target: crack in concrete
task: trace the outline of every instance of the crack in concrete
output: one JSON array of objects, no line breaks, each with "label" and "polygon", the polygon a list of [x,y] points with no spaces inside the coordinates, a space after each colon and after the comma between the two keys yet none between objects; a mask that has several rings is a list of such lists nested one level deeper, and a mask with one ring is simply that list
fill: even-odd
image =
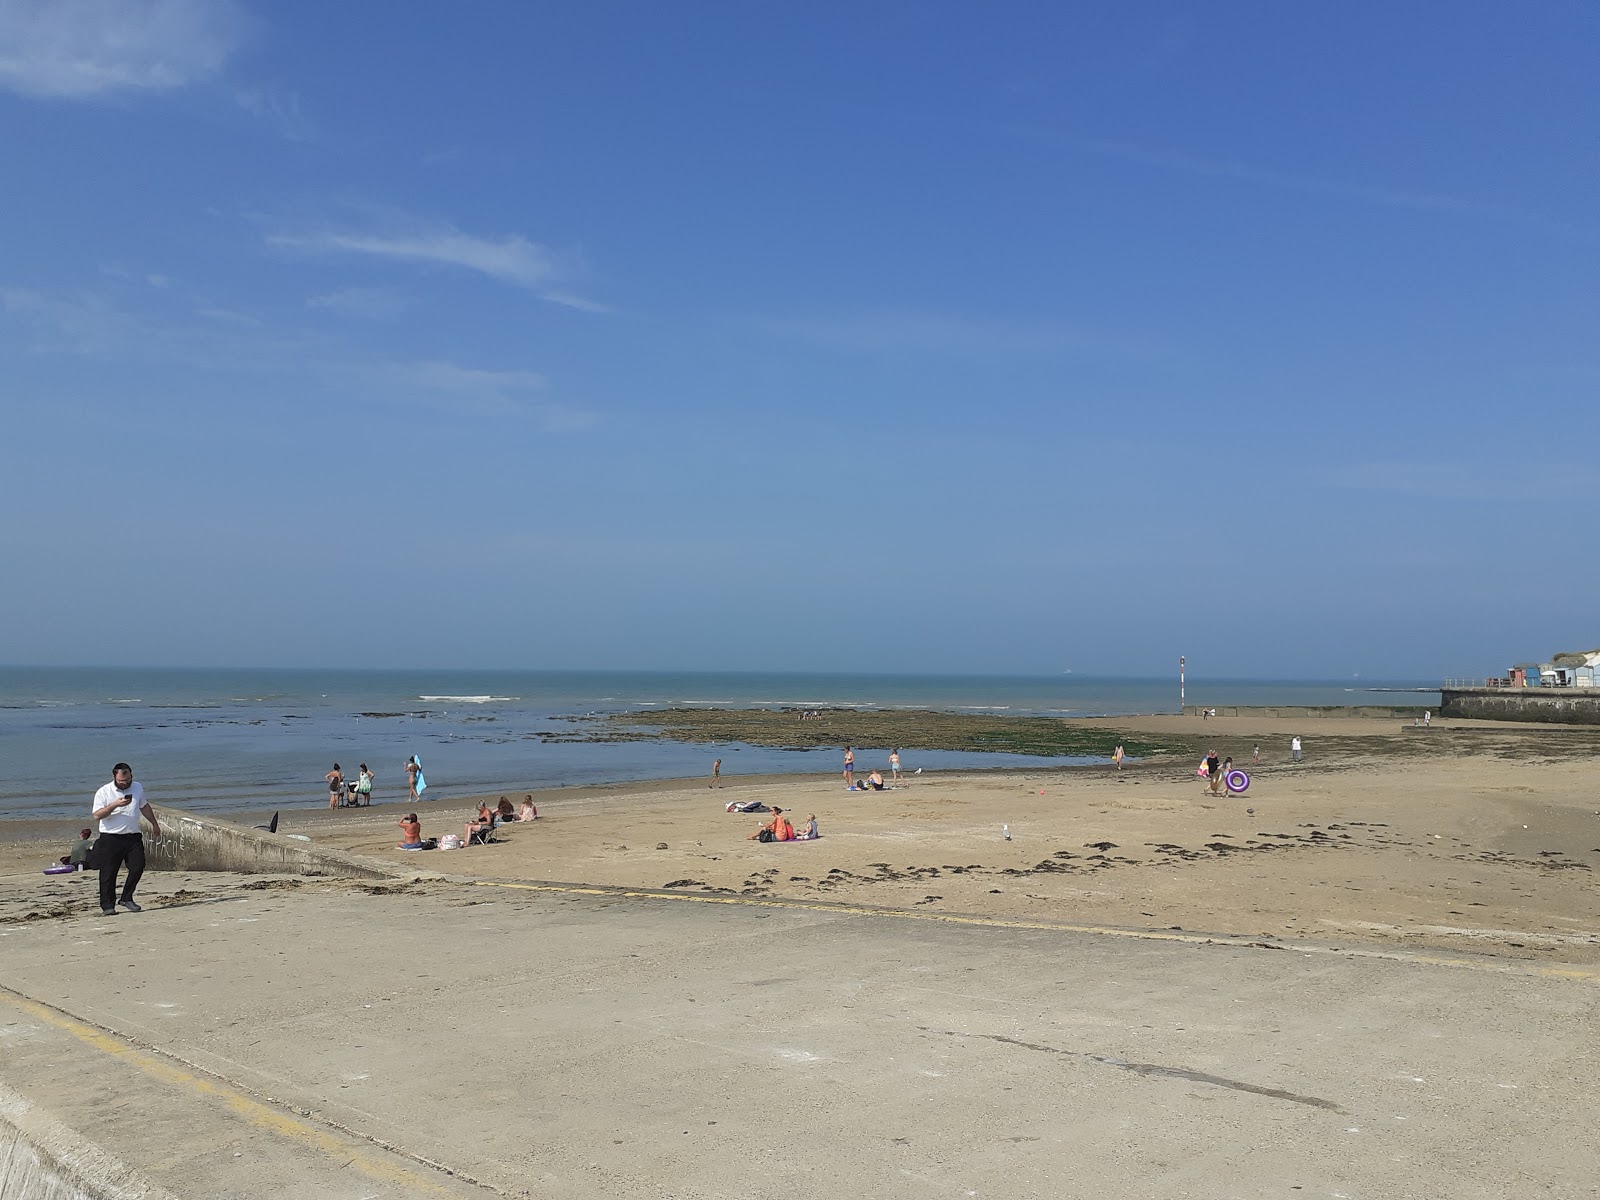
[{"label": "crack in concrete", "polygon": [[995,1034],[979,1034],[919,1027],[925,1032],[954,1037],[980,1039],[1114,1067],[1144,1076],[1180,1079],[1315,1107],[1342,1115],[1349,1115],[1334,1101],[1295,1093],[1282,1089],[1270,1088],[1186,1068],[1132,1062],[1112,1056],[1063,1049]]}]

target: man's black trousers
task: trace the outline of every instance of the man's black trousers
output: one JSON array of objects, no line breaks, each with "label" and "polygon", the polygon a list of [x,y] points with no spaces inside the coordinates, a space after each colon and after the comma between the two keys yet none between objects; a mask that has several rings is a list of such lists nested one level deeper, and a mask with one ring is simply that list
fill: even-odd
[{"label": "man's black trousers", "polygon": [[116,882],[118,870],[126,862],[127,871],[121,894],[121,900],[131,901],[145,868],[146,857],[143,837],[141,833],[113,834],[101,833],[95,845],[99,863],[100,904],[102,909],[113,908],[118,900]]}]

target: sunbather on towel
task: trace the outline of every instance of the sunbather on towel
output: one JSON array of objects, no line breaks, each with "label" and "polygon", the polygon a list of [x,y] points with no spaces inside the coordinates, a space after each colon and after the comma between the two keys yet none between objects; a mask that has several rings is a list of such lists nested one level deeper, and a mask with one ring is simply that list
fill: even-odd
[{"label": "sunbather on towel", "polygon": [[404,839],[398,848],[405,849],[422,849],[422,840],[420,830],[420,824],[417,814],[413,812],[402,818],[398,823]]},{"label": "sunbather on towel", "polygon": [[872,790],[884,790],[884,781],[880,772],[874,769],[868,777],[868,784]]}]

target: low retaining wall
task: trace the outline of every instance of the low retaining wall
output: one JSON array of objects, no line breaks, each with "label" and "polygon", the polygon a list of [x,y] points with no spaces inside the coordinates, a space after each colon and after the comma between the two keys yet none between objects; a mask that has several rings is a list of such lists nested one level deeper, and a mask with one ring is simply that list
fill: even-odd
[{"label": "low retaining wall", "polygon": [[6,1086],[0,1084],[0,1200],[172,1200],[169,1194],[142,1181],[132,1171],[72,1130],[67,1129]]},{"label": "low retaining wall", "polygon": [[388,864],[215,818],[191,816],[163,806],[155,806],[162,831],[161,839],[146,838],[148,868],[156,870],[206,871],[384,879],[400,878],[402,872]]},{"label": "low retaining wall", "polygon": [[1308,706],[1208,706],[1186,705],[1183,710],[1184,716],[1200,716],[1203,712],[1214,711],[1217,716],[1335,718],[1339,717],[1376,718],[1396,717],[1407,719],[1419,717],[1430,705],[1417,704],[1413,705]]},{"label": "low retaining wall", "polygon": [[1600,689],[1535,688],[1490,688],[1444,689],[1441,716],[1508,721],[1590,725],[1600,725]]}]

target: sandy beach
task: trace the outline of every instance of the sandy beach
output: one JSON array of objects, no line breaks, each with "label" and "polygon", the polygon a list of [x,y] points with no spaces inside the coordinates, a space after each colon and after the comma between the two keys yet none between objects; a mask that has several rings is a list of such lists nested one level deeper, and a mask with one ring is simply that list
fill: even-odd
[{"label": "sandy beach", "polygon": [[[1260,717],[1217,718],[1152,717],[1081,723],[1189,745],[1212,741],[1254,776],[1245,796],[1211,795],[1195,776],[1193,759],[1176,753],[1126,767],[925,774],[890,792],[848,792],[838,777],[725,777],[719,789],[702,779],[537,792],[538,822],[506,827],[491,846],[420,853],[398,851],[396,822],[407,806],[389,802],[358,810],[285,810],[280,829],[326,845],[445,874],[773,897],[1133,928],[1449,949],[1553,962],[1600,962],[1600,897],[1592,884],[1600,859],[1600,807],[1592,783],[1595,736],[1584,731],[1460,722],[1419,730],[1384,719]],[[69,840],[76,822],[10,822],[0,829],[0,922],[92,904],[84,880],[38,875],[52,848]],[[782,807],[800,822],[815,813],[823,836],[813,843],[759,844],[746,838],[767,817],[725,813],[735,800]],[[425,836],[459,831],[474,805],[466,799],[419,805]],[[190,876],[183,888],[226,889],[250,881]],[[151,873],[143,890],[154,898],[179,881]],[[1305,762],[1290,763],[1287,747],[1295,732],[1305,738]]]}]

